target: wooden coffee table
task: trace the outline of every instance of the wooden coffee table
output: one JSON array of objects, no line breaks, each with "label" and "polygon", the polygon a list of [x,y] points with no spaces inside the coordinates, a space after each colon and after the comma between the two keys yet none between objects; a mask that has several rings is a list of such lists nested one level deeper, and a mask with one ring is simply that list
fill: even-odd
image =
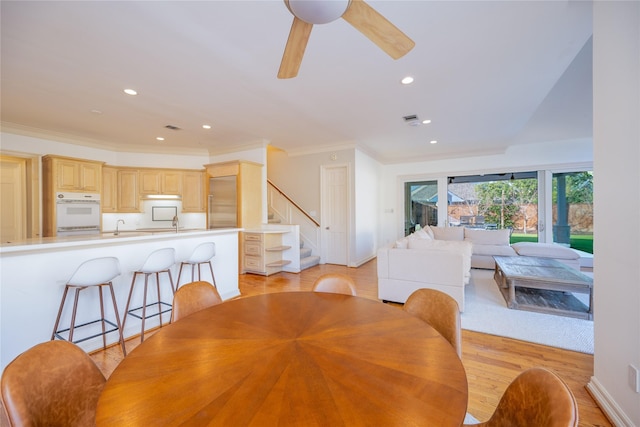
[{"label": "wooden coffee table", "polygon": [[[555,314],[593,320],[593,279],[566,265],[554,259],[547,258],[520,256],[494,256],[495,262],[495,270],[494,277],[503,296],[509,308]],[[564,293],[572,292],[589,294],[589,305],[585,311],[583,304],[575,304],[576,300],[572,295],[564,294],[550,293],[550,298],[540,298],[534,302],[532,298],[520,298],[519,302],[516,293],[516,287],[520,288],[553,291]]]}]

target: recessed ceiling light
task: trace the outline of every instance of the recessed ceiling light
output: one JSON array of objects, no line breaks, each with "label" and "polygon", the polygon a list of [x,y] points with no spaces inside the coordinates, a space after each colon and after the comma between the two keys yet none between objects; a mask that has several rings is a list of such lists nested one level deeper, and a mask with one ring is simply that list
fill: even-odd
[{"label": "recessed ceiling light", "polygon": [[431,122],[431,120],[429,119],[425,119],[427,120],[423,120],[422,123],[423,124],[430,124]]},{"label": "recessed ceiling light", "polygon": [[211,129],[211,125],[204,124],[203,126],[202,124],[202,128],[205,129]]},{"label": "recessed ceiling light", "polygon": [[437,144],[438,141],[436,140],[432,140],[431,139],[430,144]]},{"label": "recessed ceiling light", "polygon": [[166,139],[163,137],[156,137],[156,140],[160,141],[164,141]]},{"label": "recessed ceiling light", "polygon": [[413,83],[414,79],[413,77],[409,76],[405,77],[401,80],[401,82],[402,84],[407,85]]},{"label": "recessed ceiling light", "polygon": [[124,89],[124,92],[129,95],[137,95],[137,91],[136,91],[133,89]]}]

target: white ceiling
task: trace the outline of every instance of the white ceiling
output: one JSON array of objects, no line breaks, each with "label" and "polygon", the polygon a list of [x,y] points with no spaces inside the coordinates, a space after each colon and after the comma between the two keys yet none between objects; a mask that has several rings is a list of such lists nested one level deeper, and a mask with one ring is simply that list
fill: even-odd
[{"label": "white ceiling", "polygon": [[[174,153],[220,153],[269,144],[293,153],[357,146],[384,163],[502,152],[510,145],[587,138],[592,136],[591,2],[579,1],[371,1],[367,2],[414,40],[417,47],[396,62],[342,19],[328,24],[314,26],[298,77],[282,81],[276,77],[293,17],[281,0],[243,1],[109,1],[1,1],[1,115],[3,130],[47,135],[87,145],[127,151]],[[413,114],[432,121],[430,125],[408,126],[402,117]],[[398,82],[406,75],[412,75],[416,82],[406,87]],[[140,94],[132,98],[122,92],[128,86]],[[205,122],[214,126],[209,131],[200,128]],[[167,124],[179,127],[178,131],[164,129]]]}]

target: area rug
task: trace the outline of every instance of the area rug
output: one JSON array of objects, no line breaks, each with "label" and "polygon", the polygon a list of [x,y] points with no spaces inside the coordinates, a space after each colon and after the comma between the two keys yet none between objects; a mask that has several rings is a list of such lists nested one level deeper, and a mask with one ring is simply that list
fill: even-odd
[{"label": "area rug", "polygon": [[[508,309],[504,300],[493,278],[493,270],[472,269],[470,282],[465,288],[465,310],[461,316],[462,328],[469,330],[491,334],[585,353],[594,354],[594,336],[593,321],[586,320],[550,314]],[[585,297],[580,294],[574,294],[577,299],[581,300]]]}]

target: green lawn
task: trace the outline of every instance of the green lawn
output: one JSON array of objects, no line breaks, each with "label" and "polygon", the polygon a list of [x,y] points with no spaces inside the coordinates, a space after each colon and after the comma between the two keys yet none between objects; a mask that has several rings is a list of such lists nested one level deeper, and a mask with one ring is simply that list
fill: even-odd
[{"label": "green lawn", "polygon": [[[570,247],[579,250],[589,253],[593,254],[593,235],[570,235]],[[513,243],[524,241],[529,242],[537,242],[537,235],[527,234],[523,234],[513,233],[511,236],[510,242]]]}]

